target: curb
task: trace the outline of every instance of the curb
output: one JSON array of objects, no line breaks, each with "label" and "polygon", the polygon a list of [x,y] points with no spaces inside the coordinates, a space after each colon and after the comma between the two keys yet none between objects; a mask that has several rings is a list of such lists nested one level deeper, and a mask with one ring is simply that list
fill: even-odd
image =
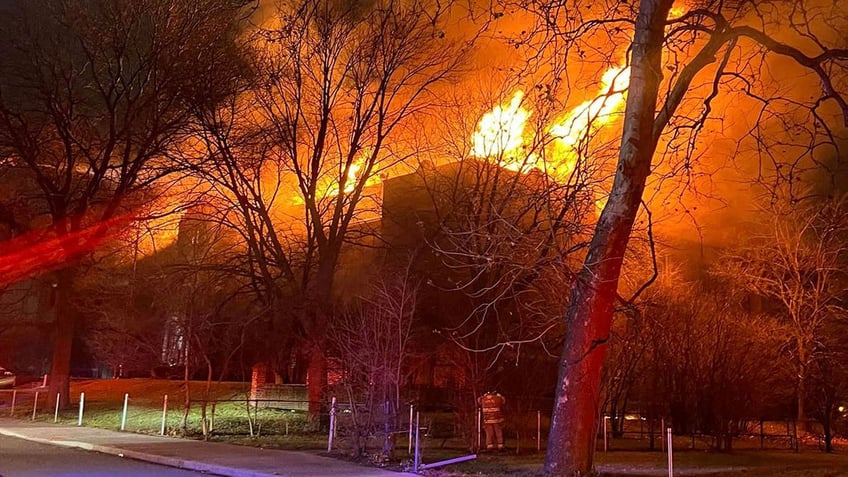
[{"label": "curb", "polygon": [[27,436],[4,428],[0,428],[0,435],[17,438],[33,442],[70,448],[74,448],[127,458],[182,469],[208,473],[215,475],[230,477],[281,477],[285,474],[256,472],[242,469],[177,458],[126,450],[115,447],[99,445],[76,441],[54,440]]}]

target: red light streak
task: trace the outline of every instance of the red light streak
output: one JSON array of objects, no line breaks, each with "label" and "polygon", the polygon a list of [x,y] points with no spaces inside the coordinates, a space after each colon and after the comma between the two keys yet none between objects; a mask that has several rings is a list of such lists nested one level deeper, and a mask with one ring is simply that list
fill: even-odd
[{"label": "red light streak", "polygon": [[45,230],[34,231],[0,243],[0,286],[8,285],[61,268],[76,258],[95,249],[109,239],[114,237],[132,220],[131,216],[125,215],[102,221],[77,231],[45,239],[51,233]]}]

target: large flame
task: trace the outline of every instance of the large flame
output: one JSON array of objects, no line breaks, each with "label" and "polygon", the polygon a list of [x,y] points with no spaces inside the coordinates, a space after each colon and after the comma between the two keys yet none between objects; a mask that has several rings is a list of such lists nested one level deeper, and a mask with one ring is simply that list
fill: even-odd
[{"label": "large flame", "polygon": [[669,19],[677,19],[687,13],[687,7],[683,6],[675,6],[670,9],[668,16]]},{"label": "large flame", "polygon": [[471,156],[496,159],[501,167],[519,172],[526,173],[534,169],[544,172],[554,179],[564,181],[573,171],[580,156],[585,153],[587,142],[603,125],[609,123],[621,109],[625,100],[624,95],[629,83],[629,68],[623,66],[610,68],[602,76],[599,94],[593,99],[588,100],[575,107],[546,129],[552,142],[543,158],[531,152],[530,139],[525,131],[527,121],[532,112],[522,106],[523,91],[517,91],[508,104],[498,105],[480,119],[476,130],[472,135]]},{"label": "large flame", "polygon": [[524,95],[523,91],[517,90],[508,104],[495,106],[491,111],[483,115],[478,124],[477,130],[472,134],[472,155],[476,157],[507,157],[512,156],[520,150],[524,144],[524,128],[531,113],[520,105]]},{"label": "large flame", "polygon": [[629,83],[629,69],[624,67],[617,67],[609,70],[602,75],[601,86],[601,95],[591,100],[586,101],[573,109],[559,122],[550,127],[549,132],[562,144],[576,150],[599,128],[610,121],[624,103],[624,93]]}]

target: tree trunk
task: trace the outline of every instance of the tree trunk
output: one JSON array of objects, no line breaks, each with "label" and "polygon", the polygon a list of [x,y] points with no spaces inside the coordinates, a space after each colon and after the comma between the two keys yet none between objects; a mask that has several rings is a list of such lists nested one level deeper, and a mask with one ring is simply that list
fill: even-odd
[{"label": "tree trunk", "polygon": [[799,371],[797,386],[797,404],[796,417],[802,433],[806,432],[807,428],[806,424],[805,401],[806,373],[803,369]]},{"label": "tree trunk", "polygon": [[70,406],[70,380],[71,356],[76,324],[76,313],[70,308],[69,300],[76,271],[72,267],[56,272],[56,284],[54,288],[55,323],[50,373],[49,378],[49,403],[56,403],[56,394],[59,393],[60,408],[65,409]]},{"label": "tree trunk", "polygon": [[828,403],[822,422],[824,437],[825,448],[825,452],[829,453],[833,452],[832,439],[833,439],[832,426],[832,421],[833,407]]},{"label": "tree trunk", "polygon": [[796,452],[802,452],[802,447],[801,443],[804,435],[806,435],[808,429],[807,427],[805,409],[806,369],[805,363],[807,358],[805,351],[806,347],[799,346],[799,360],[801,360],[798,371],[797,384],[797,398],[796,421],[794,436],[796,443]]},{"label": "tree trunk", "polygon": [[732,450],[733,437],[735,433],[734,425],[732,421],[727,423],[727,430],[725,434],[725,443],[724,450],[727,452],[731,452]]},{"label": "tree trunk", "polygon": [[601,371],[607,348],[606,343],[610,332],[613,308],[622,261],[638,210],[656,146],[653,138],[655,113],[661,76],[661,59],[665,21],[672,0],[642,0],[637,17],[632,52],[630,87],[627,100],[618,166],[610,197],[600,217],[582,269],[573,288],[566,320],[568,329],[560,362],[560,368],[545,464],[545,475],[553,477],[578,477],[592,474],[593,468],[594,428],[600,394]]},{"label": "tree trunk", "polygon": [[332,294],[335,270],[338,259],[338,249],[333,248],[324,256],[319,264],[311,296],[312,302],[311,316],[306,328],[312,343],[309,352],[309,362],[307,370],[307,384],[309,419],[313,426],[317,429],[324,399],[324,393],[327,383],[327,361],[321,344],[325,341],[327,330],[328,318],[332,316]]},{"label": "tree trunk", "polygon": [[649,450],[654,452],[655,448],[655,420],[652,413],[648,416],[649,428]]},{"label": "tree trunk", "polygon": [[319,427],[323,401],[324,392],[327,382],[327,363],[322,349],[318,346],[313,346],[309,355],[309,363],[307,371],[308,418],[311,425],[316,431]]},{"label": "tree trunk", "polygon": [[627,395],[625,394],[624,402],[621,408],[621,412],[617,424],[617,435],[614,437],[622,438],[624,435],[624,429],[625,419],[627,411],[628,401]]}]

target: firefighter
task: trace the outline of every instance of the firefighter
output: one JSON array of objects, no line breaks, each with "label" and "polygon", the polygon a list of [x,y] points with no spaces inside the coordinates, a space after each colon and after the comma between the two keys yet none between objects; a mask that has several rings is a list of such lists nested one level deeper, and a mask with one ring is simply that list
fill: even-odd
[{"label": "firefighter", "polygon": [[490,451],[496,449],[503,450],[504,446],[502,425],[504,421],[504,416],[502,411],[502,407],[505,403],[505,398],[496,391],[491,391],[478,398],[478,404],[482,407],[483,422],[486,438],[486,449]]}]

